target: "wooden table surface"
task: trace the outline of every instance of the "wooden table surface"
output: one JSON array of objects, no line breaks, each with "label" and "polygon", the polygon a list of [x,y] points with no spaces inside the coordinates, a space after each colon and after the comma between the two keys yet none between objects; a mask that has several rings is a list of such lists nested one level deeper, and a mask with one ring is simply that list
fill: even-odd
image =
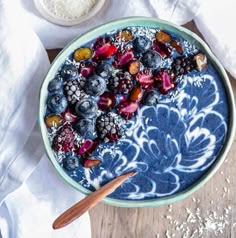
[{"label": "wooden table surface", "polygon": [[[228,155],[224,163],[215,175],[202,188],[186,199],[175,203],[171,205],[167,205],[159,207],[141,208],[119,208],[101,204],[98,205],[90,211],[92,234],[92,238],[160,238],[165,237],[170,238],[196,238],[200,237],[207,238],[217,237],[228,238],[232,238],[236,237],[236,168],[235,164],[236,158],[236,136]],[[200,35],[194,23],[191,22],[183,26]],[[51,61],[58,54],[59,50],[48,50],[49,57]],[[234,92],[234,96],[236,99],[236,81],[229,75],[231,84]]]}]

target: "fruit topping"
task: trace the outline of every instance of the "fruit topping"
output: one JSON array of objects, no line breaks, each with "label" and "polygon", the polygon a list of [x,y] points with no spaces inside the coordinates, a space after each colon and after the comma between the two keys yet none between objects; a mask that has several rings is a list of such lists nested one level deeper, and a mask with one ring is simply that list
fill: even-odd
[{"label": "fruit topping", "polygon": [[99,99],[97,104],[100,109],[104,111],[108,111],[112,109],[113,108],[114,108],[116,100],[116,95],[114,93],[106,92],[105,93],[101,95]]},{"label": "fruit topping", "polygon": [[58,74],[54,79],[49,82],[48,87],[48,91],[52,93],[53,92],[55,92],[63,89],[63,80]]},{"label": "fruit topping", "polygon": [[156,40],[161,43],[166,43],[171,41],[171,36],[169,34],[162,30],[161,30],[157,32],[156,35]]},{"label": "fruit topping", "polygon": [[144,94],[143,103],[144,104],[150,106],[154,106],[158,104],[159,98],[159,96],[157,92],[153,90],[149,91],[148,91]]},{"label": "fruit topping", "polygon": [[134,57],[134,55],[132,51],[130,50],[125,50],[124,52],[120,52],[117,54],[117,58],[118,62],[117,61],[118,66],[123,66],[130,62]]},{"label": "fruit topping", "polygon": [[76,50],[75,51],[73,55],[73,57],[76,62],[80,62],[80,61],[88,59],[92,57],[92,52],[90,48],[86,47],[87,48],[80,48]]},{"label": "fruit topping", "polygon": [[89,139],[85,139],[81,144],[79,147],[78,151],[77,151],[79,155],[83,156],[84,157],[90,156],[95,150],[97,147],[99,143],[99,139],[97,138],[93,140]]},{"label": "fruit topping", "polygon": [[93,63],[91,62],[85,62],[84,64],[84,62],[80,64],[79,69],[80,72],[83,77],[88,77],[92,75],[95,70],[95,67]]},{"label": "fruit topping", "polygon": [[154,76],[155,80],[155,83],[161,94],[167,94],[169,90],[173,90],[176,86],[176,82],[174,82],[173,78],[170,77],[167,70],[163,69],[159,71],[158,71],[156,75]]},{"label": "fruit topping", "polygon": [[145,89],[149,89],[153,88],[154,84],[154,80],[153,78],[152,71],[148,70],[145,70],[140,72],[136,75],[136,79],[140,86],[141,86]]},{"label": "fruit topping", "polygon": [[67,81],[67,82],[64,87],[64,89],[67,99],[69,103],[74,104],[78,101],[83,97],[85,96],[85,94],[81,88],[79,84],[78,80],[73,80],[71,81]]},{"label": "fruit topping", "polygon": [[134,102],[138,102],[141,101],[143,95],[143,91],[141,87],[137,86],[138,87],[133,88],[129,96],[129,100]]},{"label": "fruit topping", "polygon": [[103,62],[99,64],[98,65],[96,69],[96,73],[100,76],[104,78],[106,78],[110,77],[113,71],[113,67],[110,63],[106,62]]},{"label": "fruit topping", "polygon": [[74,122],[72,126],[75,131],[77,131],[80,135],[81,136],[85,136],[83,137],[90,136],[94,133],[94,131],[95,127],[94,122],[93,120],[85,118],[81,118],[83,119],[80,119]]},{"label": "fruit topping", "polygon": [[98,166],[98,165],[102,162],[95,157],[93,156],[89,158],[84,161],[84,165],[82,165],[86,168],[90,168]]},{"label": "fruit topping", "polygon": [[78,116],[79,116],[83,118],[91,118],[95,117],[97,112],[98,108],[96,101],[91,98],[85,98],[76,103],[75,110]]},{"label": "fruit topping", "polygon": [[183,49],[179,41],[178,43],[176,40],[172,40],[170,43],[170,44],[177,52],[178,53],[182,55],[183,53]]},{"label": "fruit topping", "polygon": [[153,44],[153,50],[157,51],[163,58],[167,57],[168,59],[171,55],[171,49],[168,47],[163,43],[156,41],[154,41]]},{"label": "fruit topping", "polygon": [[68,107],[65,111],[66,112],[61,113],[61,115],[64,120],[65,121],[70,123],[74,122],[77,118],[77,116],[73,114],[72,113]]},{"label": "fruit topping", "polygon": [[101,60],[110,58],[113,54],[115,54],[117,50],[116,46],[108,43],[106,43],[103,45],[95,51],[94,61],[95,60]]},{"label": "fruit topping", "polygon": [[66,156],[63,160],[63,167],[67,170],[71,171],[74,170],[79,167],[79,161],[78,157],[77,157],[73,155],[69,154],[70,155],[66,155]]},{"label": "fruit topping", "polygon": [[155,51],[151,50],[148,50],[150,51],[145,52],[142,57],[142,62],[144,66],[148,68],[155,69],[159,68],[161,66],[162,60],[161,55]]},{"label": "fruit topping", "polygon": [[137,74],[140,70],[140,62],[138,60],[135,60],[130,62],[129,61],[128,70],[131,75],[133,75]]},{"label": "fruit topping", "polygon": [[77,78],[78,78],[78,72],[77,67],[73,64],[64,64],[61,69],[60,74],[64,81],[65,80],[73,80]]},{"label": "fruit topping", "polygon": [[117,93],[121,93],[126,94],[130,92],[133,87],[133,83],[131,75],[127,72],[119,72],[109,78],[108,88],[113,92]]},{"label": "fruit topping", "polygon": [[133,39],[133,36],[131,31],[126,29],[123,30],[118,32],[117,37],[122,41],[127,42]]},{"label": "fruit topping", "polygon": [[175,75],[178,76],[185,74],[186,74],[195,68],[196,68],[196,63],[193,58],[194,57],[189,56],[189,57],[182,56],[180,57],[175,58],[172,64],[172,68]]},{"label": "fruit topping", "polygon": [[133,44],[134,50],[138,53],[143,53],[150,49],[152,44],[151,40],[149,39],[145,36],[138,36],[140,37],[136,37],[134,40]]},{"label": "fruit topping", "polygon": [[67,152],[71,151],[75,149],[74,138],[73,132],[72,128],[68,125],[65,125],[59,130],[57,134],[54,138],[53,141],[52,146],[55,151],[60,151]]},{"label": "fruit topping", "polygon": [[94,74],[94,75],[86,79],[84,83],[84,90],[88,95],[95,96],[99,96],[103,94],[106,89],[106,83],[105,79],[99,76]]},{"label": "fruit topping", "polygon": [[137,102],[131,102],[127,101],[129,102],[124,102],[119,104],[117,110],[118,114],[122,116],[124,119],[128,120],[132,118],[134,114],[137,110],[139,105]]},{"label": "fruit topping", "polygon": [[49,110],[53,113],[59,114],[60,113],[64,112],[66,109],[68,104],[66,98],[63,94],[59,93],[55,93],[53,94],[48,96],[47,101],[47,106]]},{"label": "fruit topping", "polygon": [[101,115],[97,118],[96,125],[97,131],[99,138],[105,142],[114,142],[121,138],[122,134],[120,126],[117,118],[116,117],[118,116],[114,113],[109,113]]},{"label": "fruit topping", "polygon": [[63,118],[62,117],[58,115],[57,115],[54,114],[50,115],[45,118],[45,123],[48,128],[53,127],[57,127],[61,126],[63,122]]},{"label": "fruit topping", "polygon": [[207,59],[206,55],[205,55],[202,53],[198,53],[198,54],[194,56],[194,61],[195,59],[197,69],[200,71],[201,71],[205,68],[207,67]]}]

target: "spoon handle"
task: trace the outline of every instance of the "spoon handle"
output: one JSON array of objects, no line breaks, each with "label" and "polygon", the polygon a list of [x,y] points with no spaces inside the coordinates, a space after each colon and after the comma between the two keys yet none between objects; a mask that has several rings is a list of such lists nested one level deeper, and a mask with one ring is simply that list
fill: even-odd
[{"label": "spoon handle", "polygon": [[58,229],[63,227],[69,224],[93,207],[109,194],[111,193],[118,187],[126,180],[131,176],[135,174],[137,172],[130,172],[125,174],[124,174],[117,177],[106,184],[94,192],[90,194],[79,202],[74,205],[63,213],[54,221],[53,225],[53,229]]}]

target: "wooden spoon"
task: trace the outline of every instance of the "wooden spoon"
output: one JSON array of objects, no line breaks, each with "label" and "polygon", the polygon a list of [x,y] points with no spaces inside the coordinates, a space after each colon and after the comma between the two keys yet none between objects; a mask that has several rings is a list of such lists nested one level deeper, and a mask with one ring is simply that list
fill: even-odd
[{"label": "wooden spoon", "polygon": [[79,217],[102,200],[105,197],[111,193],[125,181],[131,176],[132,176],[137,172],[130,172],[125,174],[124,174],[117,177],[106,184],[94,192],[90,194],[79,202],[74,205],[63,213],[54,221],[53,225],[53,229],[58,229],[63,227],[69,224]]}]

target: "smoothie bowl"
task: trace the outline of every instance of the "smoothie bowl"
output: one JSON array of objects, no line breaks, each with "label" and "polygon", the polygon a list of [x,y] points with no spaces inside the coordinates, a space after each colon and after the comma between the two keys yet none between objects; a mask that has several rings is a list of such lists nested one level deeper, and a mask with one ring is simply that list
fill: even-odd
[{"label": "smoothie bowl", "polygon": [[122,19],[99,26],[73,40],[55,59],[42,85],[40,95],[39,122],[46,151],[48,156],[55,168],[66,182],[83,193],[88,194],[114,178],[129,171],[138,171],[136,175],[130,178],[103,201],[115,206],[133,207],[154,206],[170,203],[185,198],[203,185],[216,171],[222,163],[231,145],[235,131],[234,118],[234,103],[229,81],[224,70],[205,43],[198,36],[183,28],[161,20],[140,17]]}]

